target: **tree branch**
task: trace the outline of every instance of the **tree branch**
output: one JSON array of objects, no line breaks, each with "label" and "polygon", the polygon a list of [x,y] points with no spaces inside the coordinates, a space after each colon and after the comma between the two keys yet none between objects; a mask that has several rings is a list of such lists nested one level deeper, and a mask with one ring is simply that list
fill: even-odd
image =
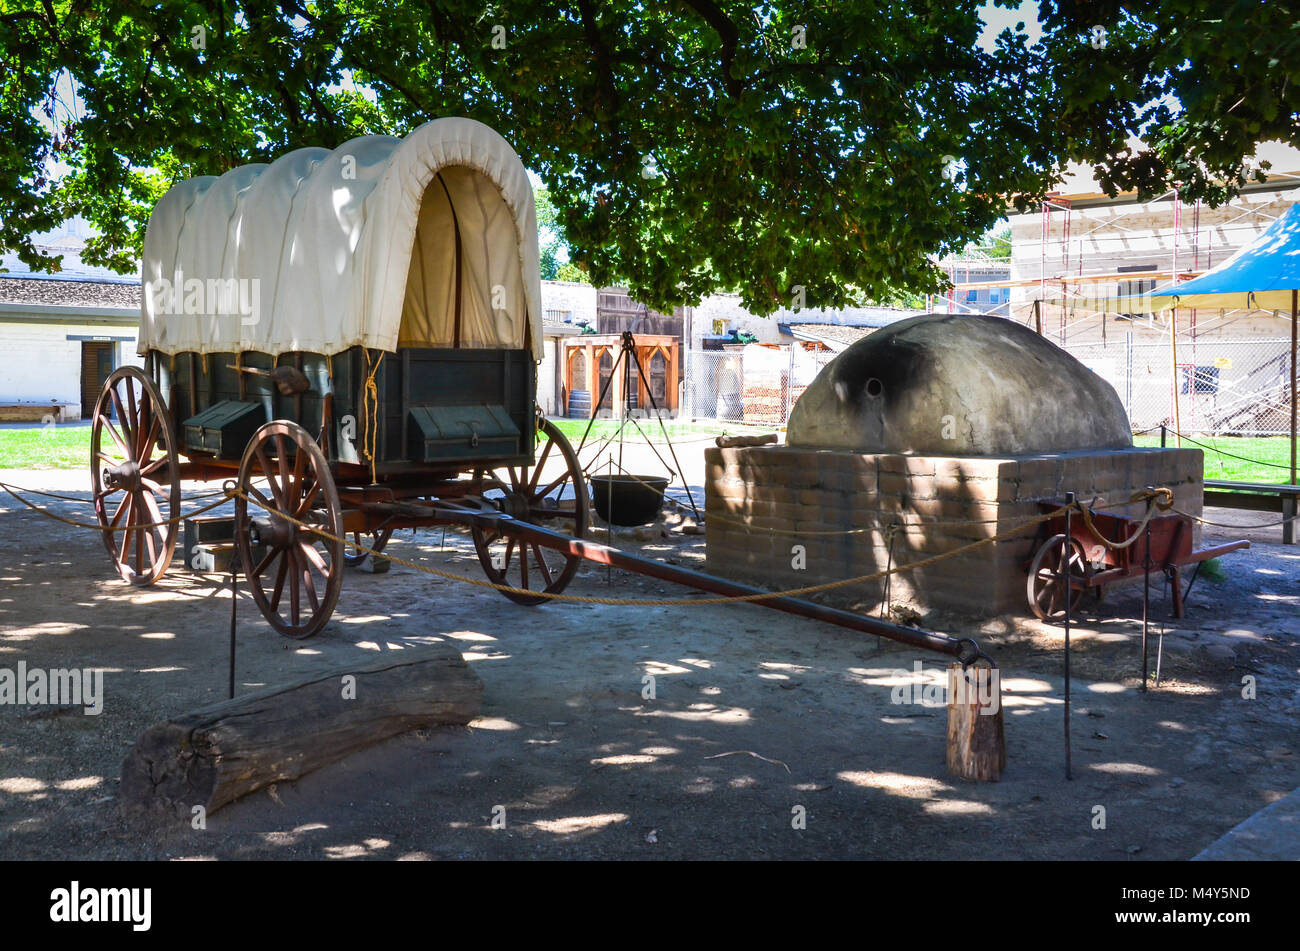
[{"label": "tree branch", "polygon": [[685,5],[709,24],[717,34],[721,43],[721,63],[723,84],[731,97],[739,97],[745,85],[730,74],[739,40],[739,32],[737,27],[722,10],[711,0],[684,0]]}]

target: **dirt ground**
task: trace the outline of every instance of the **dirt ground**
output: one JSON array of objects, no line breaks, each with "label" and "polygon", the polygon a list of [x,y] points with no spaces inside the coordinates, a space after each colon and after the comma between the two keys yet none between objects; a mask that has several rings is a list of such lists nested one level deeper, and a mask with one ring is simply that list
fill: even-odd
[{"label": "dirt ground", "polygon": [[[1187,859],[1251,814],[1300,785],[1295,725],[1300,700],[1300,547],[1283,548],[1277,527],[1247,534],[1256,547],[1224,558],[1225,580],[1198,580],[1184,622],[1168,622],[1168,597],[1155,598],[1161,672],[1160,689],[1138,691],[1141,589],[1116,590],[1099,606],[1087,600],[1074,651],[1073,781],[1065,779],[1060,631],[1018,619],[980,623],[935,616],[921,622],[951,634],[976,636],[1002,667],[1009,765],[1000,783],[955,781],[944,769],[945,710],[891,702],[895,687],[943,677],[945,659],[752,606],[629,608],[558,603],[536,608],[518,607],[495,592],[395,567],[385,575],[349,571],[335,618],[318,637],[299,643],[275,635],[246,597],[240,602],[237,680],[242,691],[435,641],[449,640],[465,653],[486,684],[483,716],[468,728],[437,729],[398,737],[293,783],[259,792],[210,816],[205,830],[127,824],[115,796],[121,760],[149,724],[225,697],[229,602],[216,577],[192,574],[176,563],[156,589],[136,590],[117,580],[98,536],[50,521],[5,496],[0,516],[0,667],[103,667],[105,707],[98,717],[52,707],[0,706],[0,858],[491,858]],[[435,530],[393,539],[391,553],[477,578],[482,575],[467,537]],[[682,588],[592,566],[582,568],[569,593],[692,599]],[[84,473],[0,471],[0,481],[84,496]],[[703,537],[680,535],[636,545],[654,556],[703,567]],[[1271,521],[1268,515],[1207,510],[1208,518],[1242,523]],[[85,504],[50,502],[65,517],[89,518]],[[1207,528],[1205,542],[1244,533]],[[1243,677],[1254,677],[1255,698],[1243,698]],[[655,677],[655,698],[643,697],[647,673]]]}]

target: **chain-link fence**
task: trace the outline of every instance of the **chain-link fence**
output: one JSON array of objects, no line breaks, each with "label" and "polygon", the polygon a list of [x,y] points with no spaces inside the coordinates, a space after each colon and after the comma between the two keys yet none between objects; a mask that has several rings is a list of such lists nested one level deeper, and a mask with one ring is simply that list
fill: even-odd
[{"label": "chain-link fence", "polygon": [[[1219,435],[1286,435],[1290,425],[1290,341],[1286,339],[1223,339],[1180,334],[1176,341],[1177,365],[1175,374],[1168,341],[1136,340],[1131,333],[1105,342],[1070,343],[1065,349],[1116,388],[1135,433],[1166,425],[1188,433]],[[752,344],[715,351],[689,351],[685,353],[682,415],[686,418],[779,425],[785,423],[796,400],[836,353]]]},{"label": "chain-link fence", "polygon": [[717,351],[687,351],[684,361],[683,415],[687,418],[776,425],[787,423],[790,409],[821,370],[836,354],[828,351],[808,351],[800,347],[774,347],[753,344]]},{"label": "chain-link fence", "polygon": [[1290,341],[1285,339],[1223,339],[1180,335],[1176,340],[1177,365],[1171,358],[1169,342],[1136,341],[1130,333],[1117,340],[1067,345],[1066,350],[1113,385],[1128,413],[1135,433],[1165,424],[1183,432],[1222,435],[1277,435],[1290,433]]}]

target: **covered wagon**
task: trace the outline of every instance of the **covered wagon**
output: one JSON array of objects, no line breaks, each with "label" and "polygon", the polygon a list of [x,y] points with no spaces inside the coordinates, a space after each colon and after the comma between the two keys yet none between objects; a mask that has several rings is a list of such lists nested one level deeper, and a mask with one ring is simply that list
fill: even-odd
[{"label": "covered wagon", "polygon": [[[235,480],[235,546],[256,602],[272,626],[288,636],[307,637],[322,628],[336,605],[349,541],[378,552],[395,529],[444,523],[448,504],[507,512],[514,518],[560,524],[567,535],[582,537],[587,524],[587,490],[574,453],[560,432],[536,411],[536,366],[543,352],[535,205],[526,171],[512,148],[492,129],[467,118],[431,120],[404,138],[360,136],[334,149],[301,148],[276,160],[178,183],[160,199],[148,222],[142,267],[143,294],[139,343],[145,369],[121,368],[108,379],[94,412],[92,470],[96,514],[119,574],[136,585],[152,584],[165,572],[175,551],[182,479]],[[527,550],[488,528],[474,527],[474,541],[487,576],[524,604],[542,601],[526,592],[558,592],[568,584],[580,559],[532,546]]]}]

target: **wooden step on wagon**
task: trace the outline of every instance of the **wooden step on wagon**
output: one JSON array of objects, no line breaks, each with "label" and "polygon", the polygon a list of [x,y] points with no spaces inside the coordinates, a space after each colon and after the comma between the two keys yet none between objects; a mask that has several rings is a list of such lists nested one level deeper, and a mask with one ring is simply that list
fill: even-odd
[{"label": "wooden step on wagon", "polygon": [[[1030,609],[1041,620],[1057,621],[1065,617],[1067,588],[1073,615],[1086,591],[1093,590],[1100,601],[1106,585],[1140,577],[1150,572],[1163,575],[1170,583],[1174,617],[1183,618],[1185,598],[1202,566],[1208,560],[1251,546],[1244,539],[1193,551],[1193,524],[1191,518],[1179,513],[1154,515],[1144,524],[1143,519],[1109,513],[1089,513],[1087,519],[1077,510],[1067,522],[1063,514],[1047,521],[1040,527],[1034,554],[1027,565],[1027,597]],[[1182,583],[1182,569],[1193,564],[1196,568],[1185,592]],[[1044,514],[1061,509],[1063,502],[1040,502],[1039,509]]]}]

